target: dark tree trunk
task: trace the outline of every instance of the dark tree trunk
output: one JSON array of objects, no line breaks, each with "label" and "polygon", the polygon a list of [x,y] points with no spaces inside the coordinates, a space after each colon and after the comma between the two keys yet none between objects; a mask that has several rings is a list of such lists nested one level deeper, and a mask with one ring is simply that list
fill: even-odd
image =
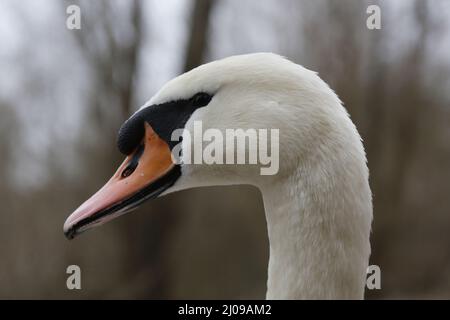
[{"label": "dark tree trunk", "polygon": [[215,2],[215,0],[196,0],[191,16],[191,27],[186,50],[186,55],[184,67],[185,72],[194,68],[203,63],[204,57],[207,51],[207,41],[209,26],[209,17]]}]

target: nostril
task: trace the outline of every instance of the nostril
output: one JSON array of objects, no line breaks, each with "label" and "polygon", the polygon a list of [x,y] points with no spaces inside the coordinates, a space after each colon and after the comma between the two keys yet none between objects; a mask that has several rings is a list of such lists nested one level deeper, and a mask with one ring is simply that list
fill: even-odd
[{"label": "nostril", "polygon": [[122,171],[121,176],[123,178],[125,178],[129,176],[134,172],[137,167],[139,163],[139,160],[143,153],[144,149],[144,144],[141,144],[137,149],[135,152],[126,168]]},{"label": "nostril", "polygon": [[123,171],[121,175],[122,178],[125,178],[131,175],[135,170],[137,166],[137,162],[136,165],[130,165],[126,167]]}]

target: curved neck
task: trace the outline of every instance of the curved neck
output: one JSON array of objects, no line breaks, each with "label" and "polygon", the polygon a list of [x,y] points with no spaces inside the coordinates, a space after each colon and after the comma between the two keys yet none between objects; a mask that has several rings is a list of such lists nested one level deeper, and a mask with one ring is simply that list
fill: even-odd
[{"label": "curved neck", "polygon": [[336,174],[330,187],[330,175],[314,174],[323,170],[314,171],[309,168],[308,176],[304,176],[299,172],[267,188],[261,188],[263,196],[269,235],[270,251],[267,290],[267,299],[363,299],[368,260],[370,253],[369,235],[372,212],[370,190],[364,174],[352,184]]}]

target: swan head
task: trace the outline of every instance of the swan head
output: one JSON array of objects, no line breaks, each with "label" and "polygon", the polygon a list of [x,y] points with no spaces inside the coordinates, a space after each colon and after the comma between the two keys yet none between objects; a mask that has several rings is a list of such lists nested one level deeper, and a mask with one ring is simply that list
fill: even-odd
[{"label": "swan head", "polygon": [[[365,157],[354,136],[359,140],[359,136],[336,95],[316,74],[275,54],[267,53],[259,53],[231,57],[202,65],[170,81],[143,106],[125,122],[119,131],[118,148],[127,157],[105,186],[78,208],[64,223],[64,233],[69,238],[132,210],[144,201],[171,192],[199,186],[237,184],[251,184],[263,188],[269,188],[277,181],[296,175],[301,178],[297,168],[308,165],[310,169],[318,159],[327,160],[328,155],[324,147],[338,148],[349,140],[353,141],[357,150],[349,150],[361,157]],[[248,134],[246,143],[227,143],[227,131]],[[239,155],[244,157],[244,164],[236,164]],[[205,153],[213,156],[213,161],[204,159]],[[215,146],[214,152],[206,152],[208,146]],[[256,157],[256,162],[250,163],[250,156]],[[226,157],[231,154],[230,159],[228,165]],[[223,161],[218,160],[221,151]]]}]

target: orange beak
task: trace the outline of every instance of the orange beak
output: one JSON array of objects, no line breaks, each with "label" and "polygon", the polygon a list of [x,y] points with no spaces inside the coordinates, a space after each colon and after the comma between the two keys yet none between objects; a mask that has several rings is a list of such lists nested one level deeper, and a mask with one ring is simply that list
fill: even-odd
[{"label": "orange beak", "polygon": [[145,200],[156,197],[164,191],[173,185],[180,175],[180,167],[173,164],[170,149],[166,142],[159,137],[154,131],[149,124],[145,122],[145,135],[140,145],[128,156],[112,177],[101,189],[85,202],[69,216],[64,224],[64,232],[67,238],[72,239],[78,234],[93,227],[100,225],[134,209]]}]

